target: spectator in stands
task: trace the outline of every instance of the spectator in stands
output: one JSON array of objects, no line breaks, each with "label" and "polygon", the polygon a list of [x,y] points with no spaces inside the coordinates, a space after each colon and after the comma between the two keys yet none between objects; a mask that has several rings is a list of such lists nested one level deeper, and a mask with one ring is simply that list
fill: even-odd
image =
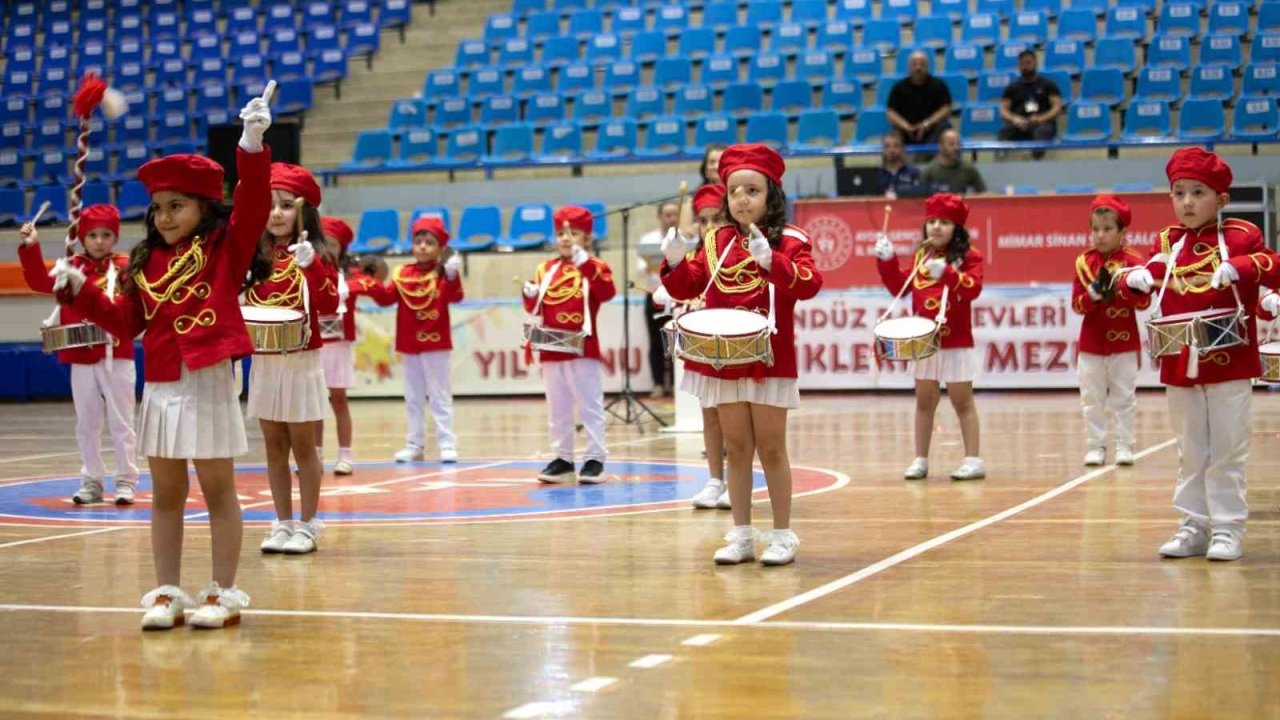
[{"label": "spectator in stands", "polygon": [[706,146],[704,153],[704,157],[700,166],[701,186],[720,184],[718,170],[720,157],[726,146],[719,143],[713,143]]},{"label": "spectator in stands", "polygon": [[935,144],[943,132],[951,127],[949,120],[952,100],[947,84],[930,74],[928,59],[923,51],[914,51],[909,58],[908,77],[896,83],[892,88],[887,105],[887,116],[891,124],[902,133],[907,145]]},{"label": "spectator in stands", "polygon": [[901,195],[909,196],[925,194],[926,187],[922,183],[922,176],[919,168],[907,161],[904,151],[904,140],[900,131],[892,129],[885,133],[882,139],[882,165],[880,171],[880,186],[886,198],[894,199]]},{"label": "spectator in stands", "polygon": [[[656,316],[666,311],[666,307],[654,301],[654,293],[661,285],[658,273],[662,258],[661,243],[668,231],[676,225],[679,219],[679,206],[674,200],[659,205],[657,215],[659,228],[643,236],[637,246],[638,270],[644,279],[645,301],[645,318],[649,340],[649,359],[654,386],[651,396],[659,398],[670,392],[672,386],[670,360],[664,349],[661,333],[662,326],[668,318]],[[718,168],[719,154],[718,150],[713,162]]]},{"label": "spectator in stands", "polygon": [[[999,133],[999,139],[1005,141],[1050,141],[1057,135],[1057,119],[1063,111],[1063,101],[1060,89],[1053,80],[1037,73],[1037,55],[1031,50],[1021,52],[1018,59],[1020,76],[1006,87],[1001,102],[1001,115],[1005,123]],[[1035,159],[1043,158],[1045,150],[1035,150],[1032,154]]]},{"label": "spectator in stands", "polygon": [[939,141],[939,153],[923,172],[923,181],[935,192],[950,192],[959,194],[982,193],[986,191],[985,183],[977,167],[962,158],[959,132],[949,128],[942,135]]}]

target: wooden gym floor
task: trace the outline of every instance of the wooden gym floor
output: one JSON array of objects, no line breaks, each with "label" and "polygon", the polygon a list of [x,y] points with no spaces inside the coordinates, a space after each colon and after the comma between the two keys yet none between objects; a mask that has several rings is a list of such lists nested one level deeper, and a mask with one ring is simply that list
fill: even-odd
[{"label": "wooden gym floor", "polygon": [[[256,548],[271,505],[261,475],[262,449],[254,426],[241,487],[248,522],[238,584],[254,597],[241,626],[224,631],[140,633],[138,599],[153,583],[143,492],[134,511],[69,506],[77,469],[71,404],[9,405],[0,413],[0,678],[0,716],[265,717],[916,718],[1278,718],[1280,710],[1280,395],[1256,393],[1249,493],[1253,512],[1242,562],[1161,561],[1155,551],[1177,526],[1170,503],[1177,458],[1160,391],[1140,394],[1138,466],[1081,468],[1083,426],[1075,394],[979,394],[988,480],[953,484],[945,475],[961,458],[955,415],[943,404],[929,481],[905,483],[913,402],[909,394],[807,396],[790,423],[791,453],[807,495],[796,499],[794,525],[803,541],[796,565],[715,567],[710,558],[731,521],[726,511],[693,511],[684,500],[703,479],[700,437],[663,435],[614,424],[609,429],[613,483],[597,488],[537,486],[528,479],[546,457],[545,406],[537,400],[458,400],[455,412],[464,463],[452,468],[384,463],[402,442],[403,404],[389,401],[354,402],[359,469],[353,478],[329,482],[321,511],[332,520],[316,555],[263,557]],[[209,578],[208,538],[194,486],[182,584],[193,595]],[[768,502],[762,491],[755,502],[756,526],[768,530]]]}]

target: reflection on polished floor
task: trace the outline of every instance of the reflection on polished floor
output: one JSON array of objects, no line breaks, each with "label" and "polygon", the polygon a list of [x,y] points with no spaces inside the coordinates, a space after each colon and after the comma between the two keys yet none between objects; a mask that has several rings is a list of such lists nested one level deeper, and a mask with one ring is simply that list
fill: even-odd
[{"label": "reflection on polished floor", "polygon": [[[1135,468],[1082,468],[1083,425],[1074,393],[985,393],[978,396],[989,479],[965,484],[945,479],[962,454],[954,415],[943,405],[928,481],[904,482],[914,400],[906,394],[806,396],[790,424],[790,451],[797,470],[794,526],[803,542],[795,565],[716,567],[710,558],[731,523],[727,511],[694,511],[685,501],[705,480],[700,438],[610,426],[609,484],[544,487],[531,480],[547,455],[545,405],[535,400],[460,400],[455,404],[462,464],[389,464],[404,435],[401,402],[355,401],[358,472],[348,479],[329,476],[321,510],[329,525],[314,556],[263,556],[256,547],[271,510],[255,429],[238,483],[248,525],[238,584],[254,598],[241,626],[224,631],[142,634],[138,598],[153,585],[144,489],[134,510],[69,506],[78,466],[70,404],[7,405],[0,433],[0,709],[3,716],[240,717],[480,717],[703,718],[1280,717],[1280,395],[1255,394],[1253,452],[1249,462],[1251,519],[1242,562],[1161,561],[1155,550],[1177,527],[1171,499],[1177,457],[1161,392],[1140,394],[1139,446],[1145,453]],[[194,482],[182,585],[193,594],[209,579],[209,537]],[[770,529],[767,494],[756,495],[756,527]]]}]

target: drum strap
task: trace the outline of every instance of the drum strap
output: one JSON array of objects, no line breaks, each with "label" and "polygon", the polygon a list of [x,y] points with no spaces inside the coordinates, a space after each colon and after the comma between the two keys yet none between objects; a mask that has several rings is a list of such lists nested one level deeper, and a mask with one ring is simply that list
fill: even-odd
[{"label": "drum strap", "polygon": [[[710,272],[707,284],[702,294],[704,298],[714,284],[715,280],[723,266],[736,240],[736,237],[725,245]],[[768,282],[768,303],[767,326],[770,335],[777,334],[778,330],[775,323],[776,295],[776,289],[774,283]]]},{"label": "drum strap", "polygon": [[339,299],[339,305],[337,313],[340,316],[345,315],[347,311],[346,302],[350,295],[350,289],[344,274],[341,270],[338,273],[338,279],[337,284]]},{"label": "drum strap", "polygon": [[[113,258],[109,263],[106,275],[106,293],[108,300],[114,302],[114,297],[118,276],[117,268]],[[107,333],[104,327],[104,335],[107,339],[107,343],[105,353],[105,362],[108,373],[112,372],[113,368],[114,344],[114,340],[110,333]]]},{"label": "drum strap", "polygon": [[[554,277],[563,264],[563,261],[557,261],[542,278],[536,303],[531,315],[535,318],[539,317],[545,296]],[[582,280],[584,307],[583,331],[585,336],[593,336],[593,323],[590,310],[589,289],[589,282],[584,273]]]}]

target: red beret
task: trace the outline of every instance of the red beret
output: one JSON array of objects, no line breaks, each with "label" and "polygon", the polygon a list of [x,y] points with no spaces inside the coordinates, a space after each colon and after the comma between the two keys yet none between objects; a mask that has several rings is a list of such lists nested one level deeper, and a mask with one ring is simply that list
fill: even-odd
[{"label": "red beret", "polygon": [[440,217],[433,215],[422,215],[413,224],[411,228],[411,235],[415,236],[420,233],[424,232],[431,233],[443,248],[448,243],[450,236],[443,223]]},{"label": "red beret", "polygon": [[925,203],[925,219],[938,218],[949,220],[955,224],[963,226],[967,219],[969,212],[969,208],[962,198],[956,194],[946,193],[937,193],[928,198]]},{"label": "red beret", "polygon": [[270,185],[272,189],[284,190],[302,198],[309,205],[316,209],[321,203],[322,197],[320,187],[311,173],[304,167],[287,163],[272,163]]},{"label": "red beret", "polygon": [[1131,223],[1132,215],[1130,206],[1121,199],[1113,195],[1107,194],[1099,194],[1092,202],[1090,207],[1091,212],[1103,209],[1109,210],[1117,216],[1119,222],[1122,227],[1128,227]]},{"label": "red beret", "polygon": [[726,192],[725,186],[720,184],[710,184],[700,187],[695,193],[693,199],[693,210],[695,214],[700,212],[705,209],[712,208],[719,209],[722,205]]},{"label": "red beret", "polygon": [[581,232],[588,236],[592,234],[594,220],[591,212],[585,208],[579,206],[569,205],[557,209],[554,214],[554,226],[557,230],[567,224],[570,228]]},{"label": "red beret", "polygon": [[349,224],[339,218],[331,217],[321,217],[321,225],[324,235],[337,241],[341,246],[345,250],[353,240],[354,233]]},{"label": "red beret", "polygon": [[79,223],[77,231],[77,237],[82,243],[90,231],[97,229],[107,229],[119,237],[120,229],[120,214],[115,206],[104,204],[96,204],[84,208],[79,215]]},{"label": "red beret", "polygon": [[175,154],[149,161],[140,167],[137,172],[138,179],[143,183],[150,195],[154,195],[159,192],[168,191],[219,201],[224,199],[224,172],[222,166],[207,157],[191,154]]},{"label": "red beret", "polygon": [[1166,166],[1167,179],[1171,185],[1177,180],[1182,179],[1194,180],[1204,184],[1220,194],[1228,192],[1233,180],[1232,172],[1229,166],[1217,155],[1199,148],[1181,148],[1173,154]]},{"label": "red beret", "polygon": [[745,169],[754,170],[764,175],[777,185],[781,186],[781,179],[785,169],[785,161],[776,151],[764,144],[736,144],[727,148],[722,154],[719,162],[718,171],[721,182],[727,186],[728,179],[733,172]]}]

